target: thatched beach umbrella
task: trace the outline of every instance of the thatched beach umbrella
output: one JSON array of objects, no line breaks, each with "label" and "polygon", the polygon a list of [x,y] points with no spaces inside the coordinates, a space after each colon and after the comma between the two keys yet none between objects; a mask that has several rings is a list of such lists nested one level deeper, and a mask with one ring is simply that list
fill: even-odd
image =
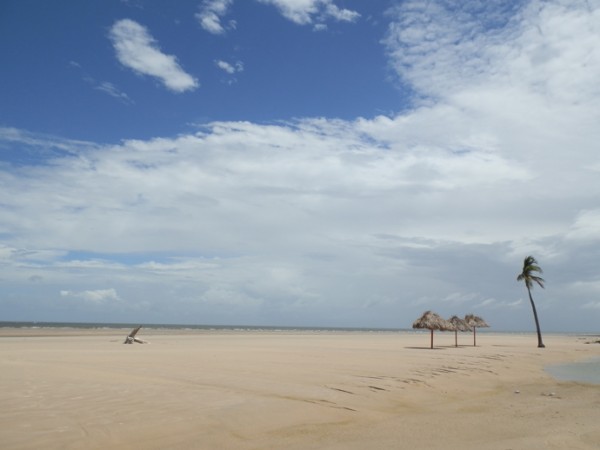
[{"label": "thatched beach umbrella", "polygon": [[474,346],[476,346],[476,328],[480,328],[489,327],[489,326],[481,317],[473,315],[474,314],[467,314],[464,319],[468,326],[472,328],[473,329],[474,339]]},{"label": "thatched beach umbrella", "polygon": [[431,349],[433,349],[433,338],[434,330],[446,331],[452,329],[452,325],[447,321],[437,314],[431,311],[426,311],[422,316],[413,323],[412,328],[417,329],[429,329],[431,333]]},{"label": "thatched beach umbrella", "polygon": [[470,327],[466,322],[466,321],[462,319],[455,315],[454,315],[447,321],[449,322],[454,326],[455,338],[455,347],[457,347],[458,346],[457,341],[457,335],[458,331],[464,332],[465,331],[470,331]]}]

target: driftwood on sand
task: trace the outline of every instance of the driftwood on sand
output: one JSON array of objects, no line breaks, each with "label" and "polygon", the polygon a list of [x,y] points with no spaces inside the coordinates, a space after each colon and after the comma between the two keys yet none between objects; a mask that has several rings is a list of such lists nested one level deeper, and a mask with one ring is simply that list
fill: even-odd
[{"label": "driftwood on sand", "polygon": [[136,337],[136,335],[142,327],[141,325],[133,329],[125,339],[124,344],[133,344],[134,342],[142,344],[147,344],[148,342],[143,340]]}]

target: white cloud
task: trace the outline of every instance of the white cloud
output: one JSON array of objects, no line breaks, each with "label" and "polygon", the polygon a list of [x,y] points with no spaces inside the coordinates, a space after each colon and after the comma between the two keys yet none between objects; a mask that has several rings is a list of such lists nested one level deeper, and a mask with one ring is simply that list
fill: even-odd
[{"label": "white cloud", "polygon": [[544,100],[563,104],[571,104],[599,94],[600,90],[592,75],[600,69],[600,24],[597,18],[598,12],[583,4],[564,2],[543,2],[533,1],[520,5],[507,3],[468,1],[458,8],[452,8],[450,3],[409,1],[401,4],[393,13],[396,20],[391,24],[386,42],[394,65],[400,76],[427,96],[453,97],[455,93],[481,92],[482,87],[501,95],[507,92],[528,97],[544,96]]},{"label": "white cloud", "polygon": [[239,62],[239,61],[233,64],[230,63],[222,60],[217,60],[216,59],[215,64],[218,68],[231,75],[236,73],[238,72],[242,72],[244,69],[243,63]]},{"label": "white cloud", "polygon": [[471,302],[476,299],[480,298],[480,294],[474,293],[469,293],[455,292],[446,296],[445,298],[441,299],[441,301],[446,302],[453,304],[459,305],[467,302]]},{"label": "white cloud", "polygon": [[59,138],[52,136],[37,133],[33,133],[12,127],[0,127],[0,142],[4,143],[4,147],[16,146],[22,150],[18,151],[24,155],[28,149],[35,149],[41,161],[50,156],[50,155],[66,153],[75,155],[87,149],[100,148],[97,144],[87,141]]},{"label": "white cloud", "polygon": [[94,304],[103,304],[109,302],[119,301],[120,299],[115,289],[109,288],[110,289],[92,290],[88,290],[79,292],[75,292],[67,290],[60,291],[61,297],[70,297],[80,299],[86,302]]},{"label": "white cloud", "polygon": [[82,66],[82,65],[75,61],[70,61],[69,66],[82,72],[83,74],[83,80],[95,89],[105,93],[127,104],[132,104],[133,102],[131,98],[124,92],[112,83],[105,81],[100,82],[98,81],[87,73]]},{"label": "white cloud", "polygon": [[94,82],[95,85],[94,88],[109,95],[122,101],[125,103],[133,103],[130,97],[124,92],[120,90],[113,84],[109,82],[103,81],[105,82],[96,83]]},{"label": "white cloud", "polygon": [[[221,18],[226,15],[232,3],[232,0],[204,0],[200,6],[200,10],[196,15],[196,17],[203,29],[213,34],[223,34],[227,31],[221,22]],[[230,21],[230,27],[232,24]]]},{"label": "white cloud", "polygon": [[580,212],[576,218],[571,230],[567,235],[568,239],[589,240],[600,241],[600,209],[596,209],[592,210],[584,210]]},{"label": "white cloud", "polygon": [[116,52],[119,62],[137,73],[154,77],[158,79],[170,90],[177,92],[183,92],[196,89],[199,85],[197,80],[183,70],[174,56],[163,53],[158,46],[156,42],[145,27],[130,19],[123,19],[116,22],[112,27],[109,34]]},{"label": "white cloud", "polygon": [[[274,6],[284,17],[293,22],[300,25],[314,24],[314,30],[322,31],[328,28],[324,22],[331,20],[346,22],[355,22],[361,16],[358,12],[348,9],[338,7],[333,0],[257,0],[261,3]],[[225,27],[222,22],[223,17],[227,15],[234,0],[204,0],[200,6],[200,10],[195,16],[204,30],[217,35],[225,34],[227,29],[236,28],[236,21],[230,21]]]},{"label": "white cloud", "polygon": [[323,1],[325,13],[325,17],[330,17],[334,19],[339,21],[352,22],[356,21],[360,16],[358,12],[347,9],[341,9],[332,2],[334,1]]},{"label": "white cloud", "polygon": [[347,22],[354,22],[361,16],[358,12],[347,9],[341,9],[335,5],[334,0],[258,0],[259,2],[272,5],[276,7],[284,17],[297,24],[302,25],[312,24],[316,22],[322,22],[331,19]]},{"label": "white cloud", "polygon": [[[50,290],[83,293],[98,280],[110,279],[125,309],[113,312],[181,322],[382,326],[408,326],[425,308],[439,309],[444,316],[472,312],[484,317],[497,329],[533,329],[523,284],[515,282],[524,256],[533,251],[545,271],[548,289],[535,291],[543,329],[593,329],[597,324],[597,271],[590,269],[600,254],[597,200],[599,196],[597,144],[600,140],[600,93],[594,80],[600,76],[597,24],[600,8],[557,2],[534,2],[519,10],[495,10],[489,2],[479,4],[493,20],[480,24],[472,2],[462,3],[464,10],[447,11],[434,1],[426,11],[417,3],[405,2],[392,19],[386,47],[399,74],[420,93],[415,107],[393,117],[358,118],[352,121],[309,119],[268,125],[245,122],[216,122],[202,127],[198,133],[101,146],[54,139],[12,128],[0,129],[0,146],[36,154],[41,149],[64,149],[32,164],[0,166],[0,234],[6,247],[0,247],[3,283],[9,290],[35,275],[40,299]],[[46,256],[35,261],[15,258],[27,250]],[[573,316],[582,308],[588,308],[585,318]],[[90,254],[68,257],[73,250]]]}]

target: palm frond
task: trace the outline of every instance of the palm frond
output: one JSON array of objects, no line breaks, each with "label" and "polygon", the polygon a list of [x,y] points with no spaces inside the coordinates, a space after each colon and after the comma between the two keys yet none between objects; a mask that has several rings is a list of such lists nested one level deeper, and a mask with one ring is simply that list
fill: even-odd
[{"label": "palm frond", "polygon": [[535,276],[530,276],[531,281],[533,281],[537,283],[540,287],[544,288],[544,284],[545,282],[543,278]]},{"label": "palm frond", "polygon": [[536,282],[540,287],[544,288],[544,279],[533,274],[536,273],[542,274],[544,272],[538,264],[536,259],[532,256],[527,256],[524,260],[522,272],[517,276],[517,281],[524,281],[527,287],[527,288],[531,289],[534,285]]},{"label": "palm frond", "polygon": [[534,264],[527,266],[528,271],[530,272],[534,272],[543,273],[543,270],[538,265]]},{"label": "palm frond", "polygon": [[525,258],[525,262],[527,265],[536,264],[537,264],[537,260],[531,255],[530,255]]}]

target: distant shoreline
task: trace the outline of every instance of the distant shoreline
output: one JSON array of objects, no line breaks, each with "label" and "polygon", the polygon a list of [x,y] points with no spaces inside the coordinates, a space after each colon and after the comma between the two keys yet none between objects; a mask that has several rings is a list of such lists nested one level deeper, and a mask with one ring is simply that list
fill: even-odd
[{"label": "distant shoreline", "polygon": [[[115,331],[129,330],[140,325],[148,332],[163,334],[190,334],[212,332],[269,332],[322,333],[395,333],[401,334],[410,333],[420,334],[430,332],[426,330],[415,330],[411,328],[372,328],[364,327],[288,326],[230,325],[189,324],[123,323],[85,322],[53,322],[21,321],[0,321],[0,337],[12,335],[22,336],[27,335],[37,336],[42,335],[56,335],[60,329],[67,335],[80,334],[111,334]],[[478,329],[477,334],[481,333],[491,335],[495,334],[522,335],[526,336],[535,334],[535,331],[509,331],[490,329]],[[543,335],[574,336],[589,338],[600,337],[597,332],[547,332]],[[471,332],[461,332],[461,335],[466,335]],[[435,332],[443,334],[454,332]],[[52,331],[44,334],[43,330]]]}]

